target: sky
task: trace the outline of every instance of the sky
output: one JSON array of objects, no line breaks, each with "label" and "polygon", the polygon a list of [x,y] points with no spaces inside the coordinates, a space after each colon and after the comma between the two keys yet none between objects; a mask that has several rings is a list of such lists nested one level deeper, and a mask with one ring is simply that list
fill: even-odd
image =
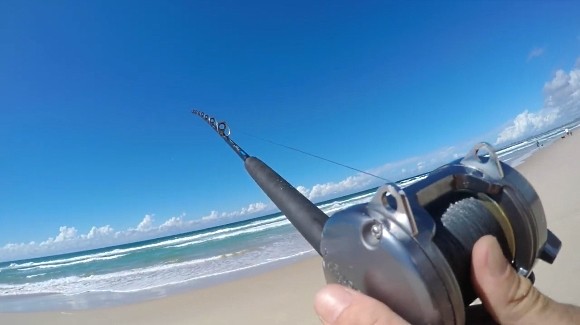
[{"label": "sky", "polygon": [[264,160],[314,202],[379,185],[381,180],[271,143],[280,143],[393,180],[423,172],[462,155],[477,141],[487,141],[499,147],[580,116],[580,4],[575,2],[503,1],[430,2],[348,1],[51,1],[3,0],[0,6],[0,261],[74,251],[157,237],[262,215],[276,209],[246,173],[239,157],[203,122],[190,112],[195,108],[228,123],[232,138],[247,152]]}]

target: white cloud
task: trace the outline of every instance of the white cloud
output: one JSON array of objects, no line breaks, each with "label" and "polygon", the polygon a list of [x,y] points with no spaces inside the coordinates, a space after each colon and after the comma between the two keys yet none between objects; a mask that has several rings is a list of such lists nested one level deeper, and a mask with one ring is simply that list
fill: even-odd
[{"label": "white cloud", "polygon": [[304,192],[308,194],[308,199],[313,200],[334,196],[339,194],[369,187],[371,182],[370,176],[366,175],[359,175],[354,176],[350,176],[343,180],[338,182],[331,182],[320,184],[316,184],[309,190],[302,187]]},{"label": "white cloud", "polygon": [[263,202],[255,202],[257,203],[252,203],[247,206],[235,211],[225,212],[220,212],[213,210],[210,213],[210,214],[202,217],[201,220],[205,221],[209,221],[216,220],[224,218],[233,218],[238,217],[249,216],[257,214],[265,211],[271,207]]},{"label": "white cloud", "polygon": [[544,84],[544,104],[542,108],[536,112],[532,112],[526,110],[516,116],[513,121],[500,132],[495,143],[500,144],[516,141],[533,134],[541,132],[557,125],[562,124],[575,118],[580,115],[580,58],[574,67],[568,72],[561,70],[556,71],[553,78]]},{"label": "white cloud", "polygon": [[86,236],[87,239],[101,238],[109,236],[113,234],[114,232],[113,228],[108,225],[100,227],[95,227],[93,226]]},{"label": "white cloud", "polygon": [[162,229],[173,228],[182,226],[184,223],[183,216],[178,216],[180,217],[173,217],[164,222],[160,227],[160,229]]},{"label": "white cloud", "polygon": [[545,52],[545,50],[546,49],[537,47],[533,49],[532,49],[528,55],[527,61],[529,62],[535,58],[542,56]]},{"label": "white cloud", "polygon": [[209,220],[213,220],[219,218],[220,216],[218,212],[214,210],[212,210],[209,215],[201,217],[203,218],[201,219],[205,221]]},{"label": "white cloud", "polygon": [[554,123],[558,118],[558,110],[543,110],[537,113],[531,113],[526,110],[521,113],[513,120],[512,124],[499,133],[496,144],[514,141],[532,133],[537,133],[546,128],[554,124]]},{"label": "white cloud", "polygon": [[61,241],[69,240],[75,238],[77,234],[77,230],[73,227],[69,227],[63,226],[59,229],[60,232],[55,239],[54,242],[63,242]]},{"label": "white cloud", "polygon": [[299,186],[295,188],[300,192],[300,193],[306,197],[309,197],[310,191],[309,189],[303,186]]},{"label": "white cloud", "polygon": [[580,112],[580,58],[574,69],[567,73],[562,70],[558,70],[552,80],[544,85],[545,100],[544,110],[545,109],[558,111],[563,117],[568,118],[576,117]]},{"label": "white cloud", "polygon": [[154,220],[152,215],[145,215],[144,219],[139,223],[136,229],[138,231],[147,231],[153,228],[153,222]]},{"label": "white cloud", "polygon": [[[239,212],[239,215],[246,215],[253,214],[264,210],[267,206],[266,204],[261,202],[256,202],[258,203],[254,203],[250,204],[247,208],[241,208],[243,209]],[[238,214],[234,214],[237,215],[238,215]]]}]

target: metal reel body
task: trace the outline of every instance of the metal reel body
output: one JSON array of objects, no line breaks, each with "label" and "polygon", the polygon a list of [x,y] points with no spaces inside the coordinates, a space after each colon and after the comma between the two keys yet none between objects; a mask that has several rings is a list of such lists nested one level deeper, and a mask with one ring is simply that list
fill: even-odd
[{"label": "metal reel body", "polygon": [[324,262],[323,266],[327,282],[345,285],[370,295],[384,302],[408,321],[414,324],[465,324],[465,308],[461,289],[452,268],[439,248],[433,241],[437,228],[438,211],[464,197],[484,198],[496,207],[504,234],[508,240],[513,267],[523,276],[529,276],[537,257],[552,263],[560,247],[560,241],[548,231],[543,209],[537,194],[525,178],[511,167],[500,162],[493,151],[487,144],[490,154],[487,160],[477,156],[477,147],[463,159],[438,168],[425,177],[402,190],[395,184],[388,184],[380,188],[369,203],[357,205],[336,213],[327,221],[323,229],[320,249]]}]

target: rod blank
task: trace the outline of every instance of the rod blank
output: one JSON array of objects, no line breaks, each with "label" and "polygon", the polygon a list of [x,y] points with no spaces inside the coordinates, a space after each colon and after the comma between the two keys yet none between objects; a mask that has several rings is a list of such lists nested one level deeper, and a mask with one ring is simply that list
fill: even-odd
[{"label": "rod blank", "polygon": [[322,232],[325,223],[328,219],[328,216],[277,173],[256,157],[249,157],[244,162],[245,167],[249,174],[260,187],[316,251],[320,254],[320,244]]},{"label": "rod blank", "polygon": [[323,229],[325,222],[329,219],[327,215],[266,164],[257,158],[249,156],[246,152],[229,137],[230,133],[230,129],[225,122],[218,122],[212,117],[200,111],[193,110],[192,114],[197,115],[208,123],[226,142],[243,161],[247,171],[258,185],[287,218],[316,251],[320,254],[320,243]]}]

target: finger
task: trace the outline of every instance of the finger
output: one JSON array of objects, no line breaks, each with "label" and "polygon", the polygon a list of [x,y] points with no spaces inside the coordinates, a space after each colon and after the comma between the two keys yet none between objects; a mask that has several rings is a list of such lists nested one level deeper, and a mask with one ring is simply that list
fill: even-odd
[{"label": "finger", "polygon": [[381,302],[368,296],[336,284],[332,284],[326,286],[317,293],[315,300],[315,310],[323,324],[334,325],[351,324],[368,325],[408,325],[408,323]]},{"label": "finger", "polygon": [[474,245],[472,257],[472,265],[474,286],[487,310],[498,323],[505,324],[548,324],[552,316],[556,303],[538,291],[528,279],[518,275],[505,258],[495,237],[489,236],[484,236]]}]

